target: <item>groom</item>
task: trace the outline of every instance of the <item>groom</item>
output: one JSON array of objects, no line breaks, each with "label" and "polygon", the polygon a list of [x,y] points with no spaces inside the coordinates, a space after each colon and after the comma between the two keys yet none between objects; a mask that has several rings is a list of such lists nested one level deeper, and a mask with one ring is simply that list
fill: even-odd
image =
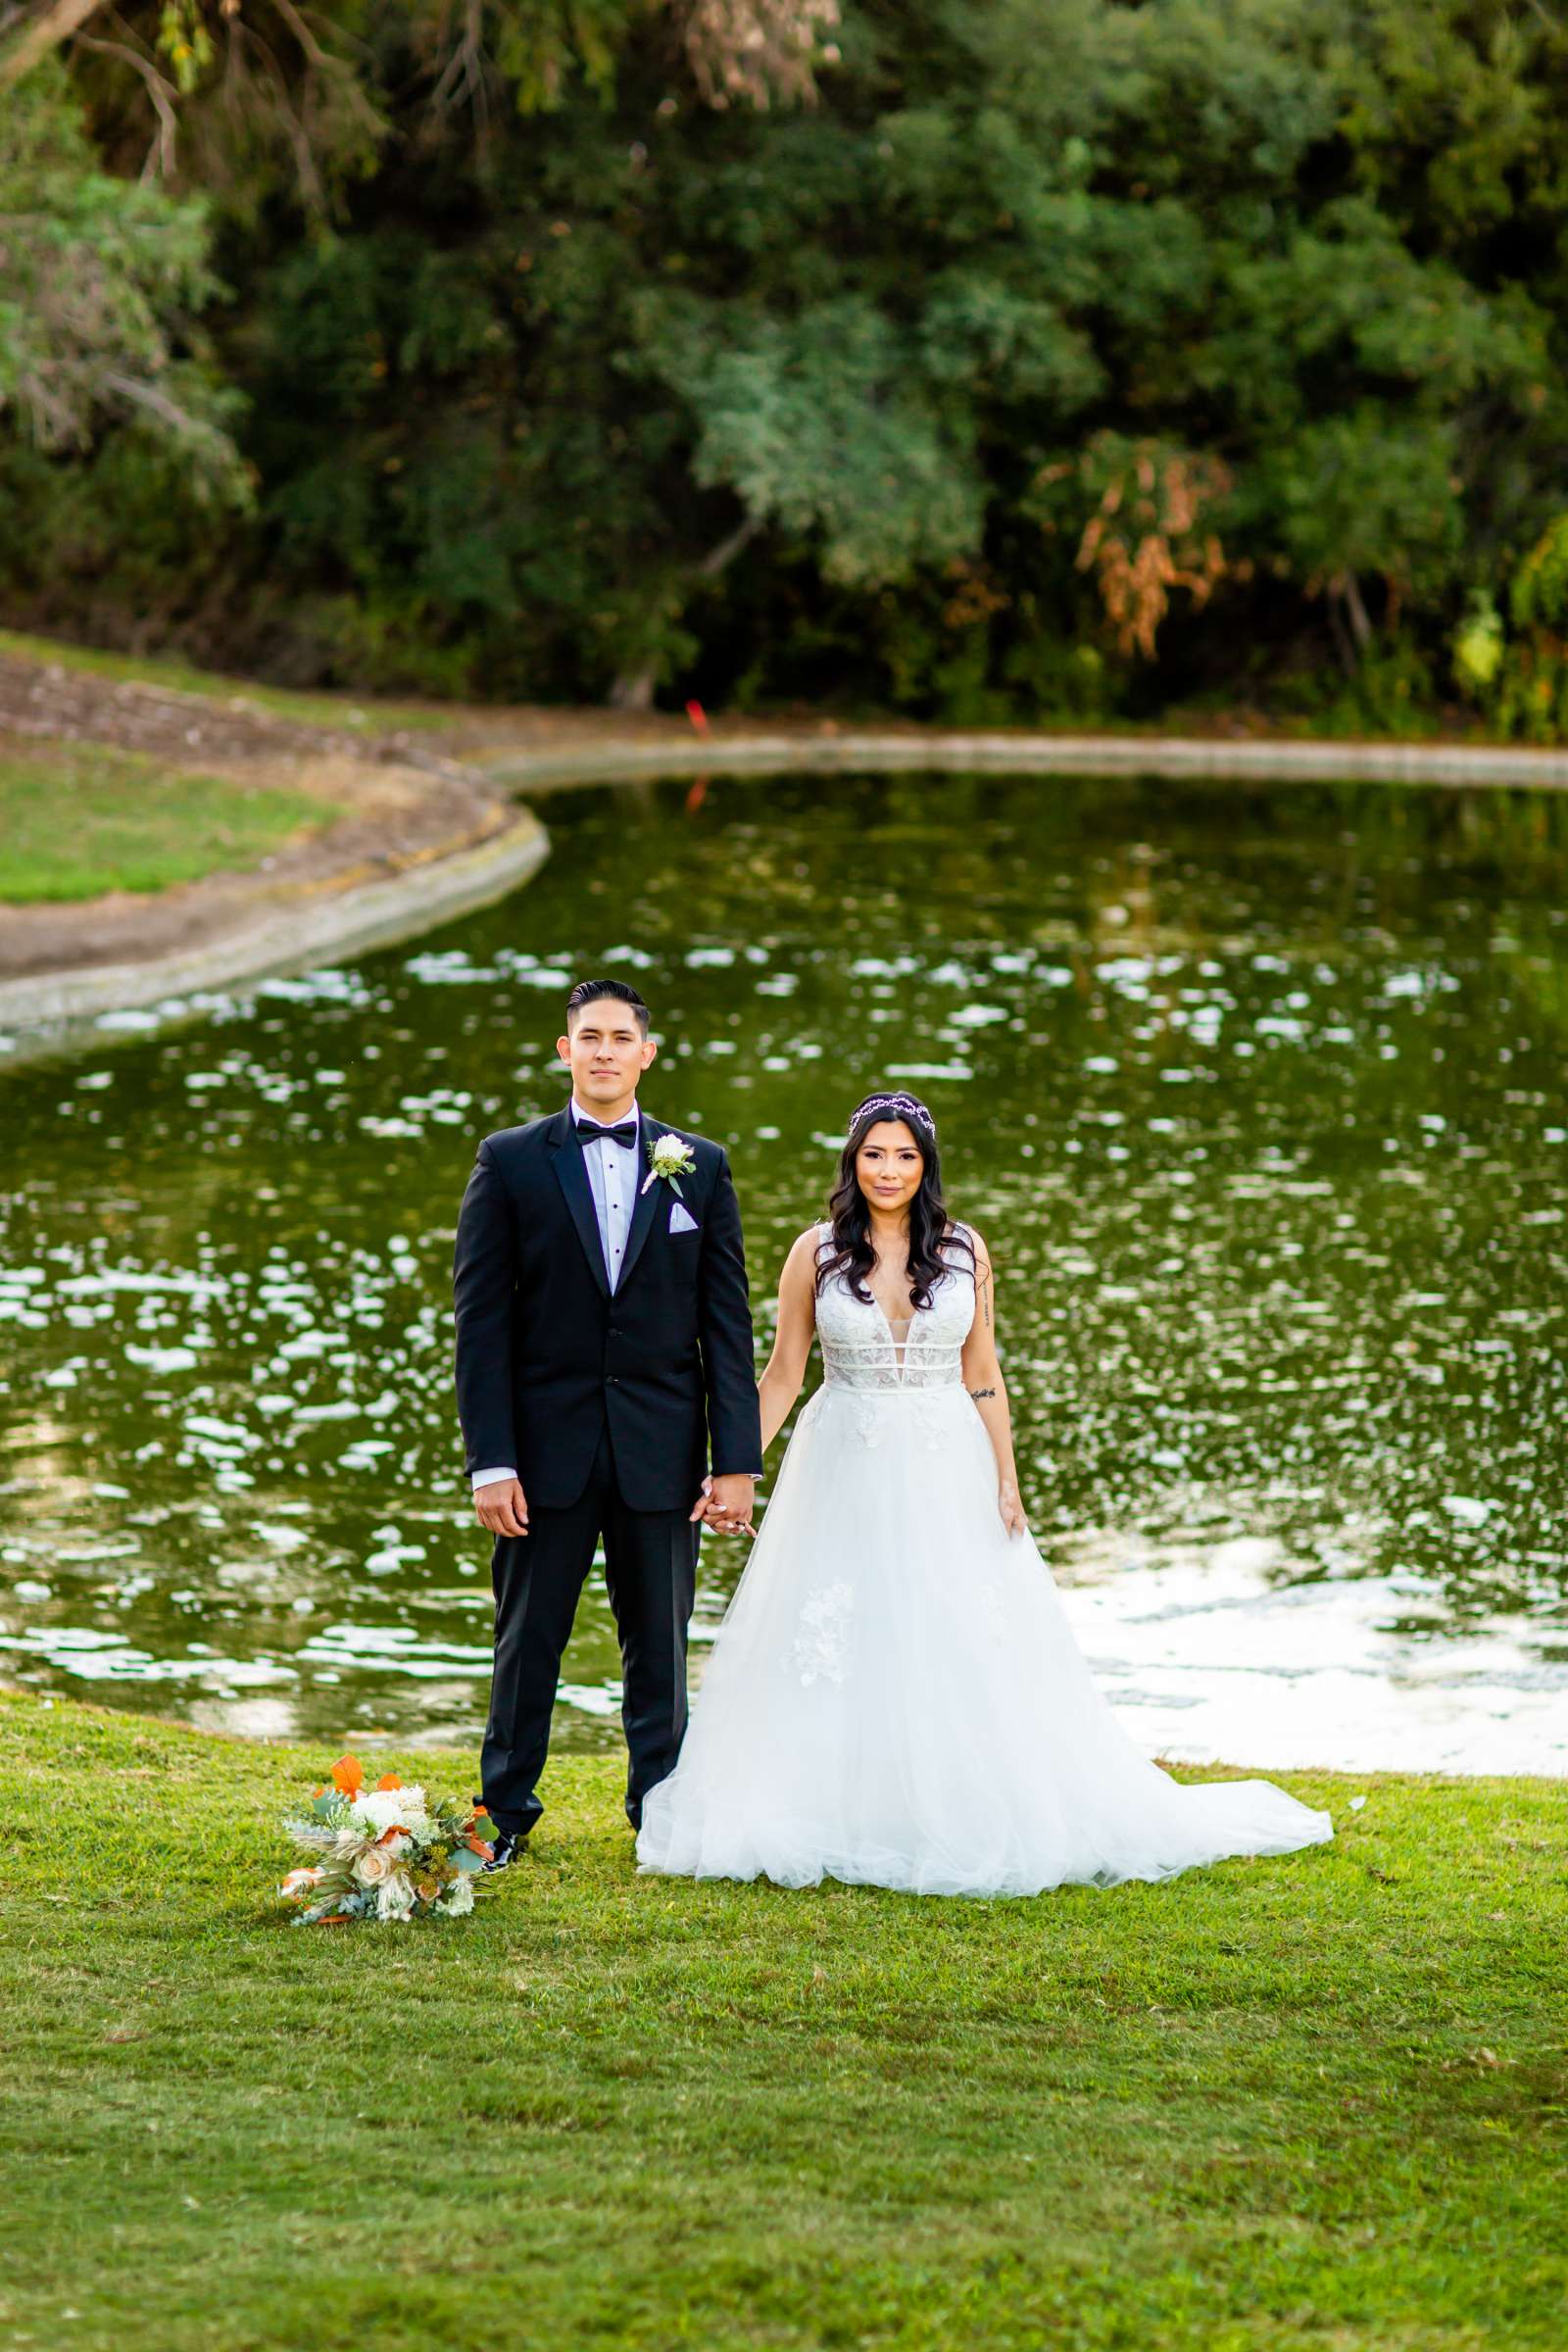
[{"label": "groom", "polygon": [[595,979],[572,988],[558,1052],[571,1071],[571,1099],[562,1110],[482,1140],[461,1207],[454,1257],[457,1396],[478,1520],[494,1536],[495,1661],[482,1763],[483,1801],[500,1834],[493,1868],[511,1862],[543,1810],[534,1788],[545,1760],[560,1662],[600,1537],[623,1662],[623,1719],[630,1759],[625,1810],[637,1828],[646,1791],[673,1769],[687,1721],[686,1647],[702,1522],[727,1533],[748,1525],[762,1453],[741,1221],[725,1152],[701,1136],[676,1136],[637,1104],[637,1082],[657,1057],[646,1004],[630,985]]}]

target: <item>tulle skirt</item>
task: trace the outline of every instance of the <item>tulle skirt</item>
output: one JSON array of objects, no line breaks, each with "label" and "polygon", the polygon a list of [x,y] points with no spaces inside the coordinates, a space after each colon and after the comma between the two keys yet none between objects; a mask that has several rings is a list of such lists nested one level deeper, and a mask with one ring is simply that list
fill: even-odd
[{"label": "tulle skirt", "polygon": [[809,1886],[827,1877],[927,1894],[1026,1895],[1068,1882],[1106,1886],[1131,1879],[1154,1881],[1229,1856],[1281,1854],[1332,1838],[1333,1821],[1263,1779],[1180,1785],[1136,1747],[1094,1683],[1033,1537],[1008,1537],[998,1514],[994,1449],[962,1387],[868,1391],[828,1383],[804,1409],[756,1543],[713,1646],[675,1771],[646,1795],[636,1856],[644,1872]]}]

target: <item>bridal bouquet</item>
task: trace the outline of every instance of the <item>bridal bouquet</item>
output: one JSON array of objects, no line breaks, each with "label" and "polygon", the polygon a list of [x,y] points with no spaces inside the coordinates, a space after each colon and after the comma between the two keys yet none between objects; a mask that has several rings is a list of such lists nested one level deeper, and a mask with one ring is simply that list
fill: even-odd
[{"label": "bridal bouquet", "polygon": [[301,1907],[294,1924],[335,1923],[364,1918],[386,1922],[432,1915],[453,1918],[472,1911],[476,1894],[491,1888],[479,1875],[493,1852],[494,1827],[484,1813],[448,1797],[431,1804],[420,1786],[406,1786],[390,1773],[368,1790],[360,1761],[350,1753],[333,1766],[331,1787],[318,1788],[309,1812],[288,1816],[284,1825],[300,1848],[318,1857],[312,1865],[290,1871],[277,1891]]}]

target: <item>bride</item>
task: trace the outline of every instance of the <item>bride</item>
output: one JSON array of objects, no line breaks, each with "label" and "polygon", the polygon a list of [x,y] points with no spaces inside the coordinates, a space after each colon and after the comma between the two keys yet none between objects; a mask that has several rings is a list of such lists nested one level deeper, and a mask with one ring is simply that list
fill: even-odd
[{"label": "bride", "polygon": [[718,1633],[675,1770],[646,1795],[636,1856],[644,1872],[810,1885],[826,1877],[922,1893],[1024,1896],[1060,1884],[1154,1880],[1226,1856],[1283,1853],[1332,1838],[1333,1821],[1264,1780],[1179,1785],[1133,1744],[1093,1681],[1018,1499],[1006,1393],[997,1355],[996,1277],[982,1238],[944,1210],[935,1124],[923,1103],[905,1094],[871,1096],[854,1112],[826,1220],[797,1238],[781,1274],[776,1343],[760,1386],[764,1447],[777,1435],[800,1392],[814,1331],[820,1338],[825,1380],[800,1415],[759,1538]]}]

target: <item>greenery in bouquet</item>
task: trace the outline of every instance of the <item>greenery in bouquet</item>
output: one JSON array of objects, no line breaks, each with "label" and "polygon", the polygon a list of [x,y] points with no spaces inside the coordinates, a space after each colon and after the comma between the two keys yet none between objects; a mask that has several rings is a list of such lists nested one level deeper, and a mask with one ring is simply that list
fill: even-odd
[{"label": "greenery in bouquet", "polygon": [[335,1924],[357,1919],[397,1922],[424,1916],[459,1917],[472,1910],[476,1896],[493,1886],[480,1875],[493,1852],[494,1827],[482,1810],[450,1797],[429,1801],[423,1788],[388,1774],[368,1789],[360,1760],[347,1753],[332,1768],[331,1785],[317,1788],[309,1812],[287,1816],[285,1826],[299,1847],[314,1857],[312,1863],[289,1872],[277,1891],[299,1907],[295,1924]]}]

